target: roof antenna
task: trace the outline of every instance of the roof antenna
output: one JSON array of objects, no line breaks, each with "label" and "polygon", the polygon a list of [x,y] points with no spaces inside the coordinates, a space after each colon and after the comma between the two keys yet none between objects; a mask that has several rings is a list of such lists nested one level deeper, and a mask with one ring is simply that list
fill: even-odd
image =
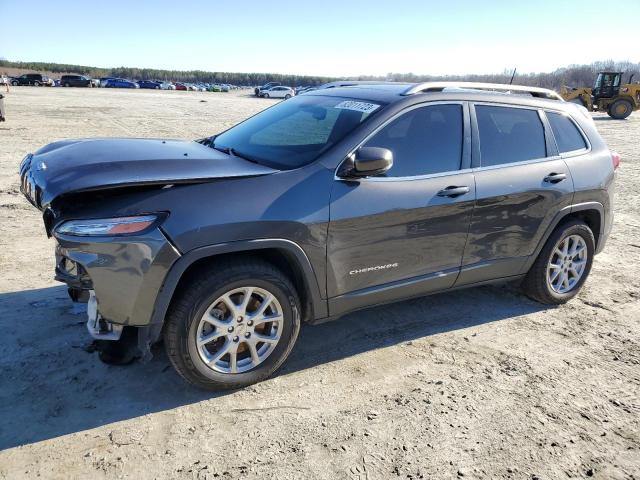
[{"label": "roof antenna", "polygon": [[517,68],[514,68],[509,84],[511,84],[509,85],[513,84],[513,81],[516,74]]}]

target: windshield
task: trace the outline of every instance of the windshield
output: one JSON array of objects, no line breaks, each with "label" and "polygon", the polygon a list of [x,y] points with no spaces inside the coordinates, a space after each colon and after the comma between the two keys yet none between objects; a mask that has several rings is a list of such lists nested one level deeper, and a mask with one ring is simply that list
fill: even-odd
[{"label": "windshield", "polygon": [[382,104],[338,97],[308,96],[299,96],[282,102],[250,118],[242,123],[215,137],[212,147],[216,148],[267,166],[280,169],[294,169],[310,163],[379,110]]}]

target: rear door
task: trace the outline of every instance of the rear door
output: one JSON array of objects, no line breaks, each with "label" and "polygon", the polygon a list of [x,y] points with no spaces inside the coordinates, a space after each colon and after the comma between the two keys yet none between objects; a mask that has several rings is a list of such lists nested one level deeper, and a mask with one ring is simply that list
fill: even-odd
[{"label": "rear door", "polygon": [[544,232],[560,209],[571,204],[574,189],[570,171],[558,154],[546,117],[540,109],[518,106],[477,103],[471,106],[473,133],[473,171],[475,175],[477,199],[469,231],[469,236],[463,259],[461,273],[456,285],[467,284],[521,274],[527,259],[534,251]]},{"label": "rear door", "polygon": [[[383,176],[354,179],[336,178],[332,192],[328,246],[328,290],[331,314],[336,315],[355,308],[451,287],[458,275],[475,198],[475,184],[470,168],[470,144],[468,107],[465,103],[422,104],[408,109],[383,126],[362,144],[366,146],[389,148],[395,157],[393,167]],[[450,190],[458,188],[456,195]]]}]

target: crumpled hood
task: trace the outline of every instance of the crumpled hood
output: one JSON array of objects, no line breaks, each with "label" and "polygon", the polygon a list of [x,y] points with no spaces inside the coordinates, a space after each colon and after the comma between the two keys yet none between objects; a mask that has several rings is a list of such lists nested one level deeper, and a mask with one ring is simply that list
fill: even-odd
[{"label": "crumpled hood", "polygon": [[43,210],[57,197],[66,193],[138,185],[206,182],[215,179],[272,174],[277,170],[225,154],[196,142],[174,140],[113,138],[101,139],[67,140],[52,143],[25,157],[20,166],[21,189],[30,202]]}]

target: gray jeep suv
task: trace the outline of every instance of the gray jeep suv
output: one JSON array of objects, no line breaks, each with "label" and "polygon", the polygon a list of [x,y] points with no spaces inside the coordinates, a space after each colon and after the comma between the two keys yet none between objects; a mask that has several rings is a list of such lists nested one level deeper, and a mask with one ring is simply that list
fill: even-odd
[{"label": "gray jeep suv", "polygon": [[56,240],[56,279],[67,283],[72,300],[88,302],[88,330],[98,341],[102,360],[116,362],[150,357],[150,346],[163,338],[170,361],[184,379],[206,389],[234,388],[260,381],[273,373],[291,353],[302,322],[319,323],[357,309],[448,290],[500,281],[520,280],[527,295],[546,304],[561,304],[576,295],[586,280],[595,254],[602,250],[611,228],[613,184],[619,157],[608,150],[587,111],[544,89],[486,84],[387,84],[379,83],[312,91],[276,105],[220,134],[193,142],[156,139],[93,139],[56,141],[25,157],[20,166],[21,189],[31,203],[42,211],[46,232]]}]

